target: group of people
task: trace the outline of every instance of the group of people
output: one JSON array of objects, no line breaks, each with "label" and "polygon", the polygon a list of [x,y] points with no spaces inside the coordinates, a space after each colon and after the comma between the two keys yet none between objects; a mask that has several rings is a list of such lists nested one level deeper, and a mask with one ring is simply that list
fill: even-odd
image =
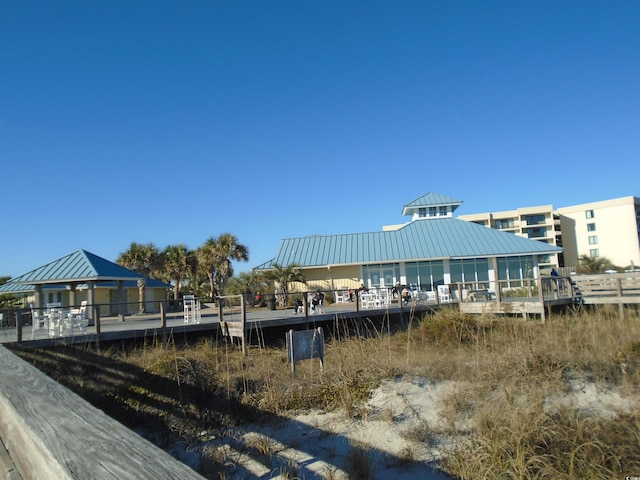
[{"label": "group of people", "polygon": [[[314,293],[309,292],[307,297],[307,301],[311,306],[311,313],[322,313],[324,302],[325,297],[324,293],[318,290]],[[294,314],[301,313],[303,310],[303,300],[300,298],[296,298],[294,302]]]},{"label": "group of people", "polygon": [[[323,308],[325,296],[319,289],[314,293],[309,292],[307,295],[307,302],[310,306],[311,313],[321,313]],[[391,290],[393,298],[401,297],[402,300],[405,305],[410,303],[412,298],[412,292],[406,285],[402,285],[398,282]],[[302,313],[304,304],[302,298],[296,298],[294,302],[294,313]],[[352,302],[353,300],[354,290],[349,289],[344,292],[345,296],[345,301]],[[357,290],[357,294],[368,293],[370,290],[361,283],[359,288]]]},{"label": "group of people", "polygon": [[397,282],[395,286],[392,289],[392,294],[393,298],[401,297],[404,304],[410,303],[412,297],[412,293],[410,289],[406,285],[404,286]]}]

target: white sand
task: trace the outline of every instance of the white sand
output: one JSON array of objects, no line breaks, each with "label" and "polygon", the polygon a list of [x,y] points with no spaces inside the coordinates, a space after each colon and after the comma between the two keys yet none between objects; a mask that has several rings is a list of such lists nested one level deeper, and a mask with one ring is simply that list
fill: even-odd
[{"label": "white sand", "polygon": [[[312,412],[294,417],[282,422],[265,426],[245,425],[231,435],[235,442],[227,442],[228,478],[239,479],[262,478],[293,478],[292,471],[299,479],[346,479],[353,445],[362,445],[366,452],[364,456],[374,473],[370,478],[402,480],[422,479],[426,480],[451,478],[435,468],[444,448],[454,444],[454,438],[434,433],[444,431],[441,411],[448,396],[461,386],[450,382],[435,383],[423,378],[402,379],[385,383],[378,388],[367,403],[359,420],[350,418],[342,412],[328,413]],[[560,398],[549,399],[549,405],[569,404],[590,414],[610,415],[629,410],[640,405],[639,398],[627,398],[616,391],[574,378],[570,380],[567,394]],[[407,431],[426,425],[426,431],[431,432],[429,438],[408,438]],[[235,451],[233,443],[240,445]],[[252,445],[253,449],[247,449],[245,445]]]}]

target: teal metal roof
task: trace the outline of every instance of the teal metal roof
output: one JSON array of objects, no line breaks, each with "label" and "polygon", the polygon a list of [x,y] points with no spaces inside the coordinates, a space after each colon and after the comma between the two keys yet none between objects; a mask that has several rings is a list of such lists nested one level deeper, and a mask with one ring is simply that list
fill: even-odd
[{"label": "teal metal roof", "polygon": [[0,285],[0,294],[10,293],[11,294],[20,294],[22,293],[27,294],[35,291],[35,286],[27,284],[17,284],[10,282]]},{"label": "teal metal roof", "polygon": [[[13,294],[28,294],[35,291],[35,285],[31,284],[17,284],[10,281],[0,286],[0,294],[6,293]],[[173,287],[172,285],[147,277],[146,288],[164,288],[168,289]],[[53,290],[70,289],[66,284],[48,284],[43,286],[44,291]],[[117,285],[115,281],[96,282],[95,286],[97,288],[117,288]],[[132,288],[137,287],[137,281],[131,281],[124,281],[123,286],[126,288]],[[87,284],[77,284],[77,289],[82,290],[83,288],[87,288]]]},{"label": "teal metal roof", "polygon": [[473,223],[453,218],[416,220],[397,230],[365,233],[282,239],[273,262],[282,265],[295,264],[306,267],[377,263],[436,259],[467,258],[545,254],[561,253],[561,248],[538,241],[528,239]]},{"label": "teal metal roof", "polygon": [[142,278],[139,274],[84,250],[79,250],[22,275],[11,279],[8,283],[17,284],[30,284],[34,285],[43,284],[78,283],[76,282],[97,281],[136,280]]},{"label": "teal metal roof", "polygon": [[452,205],[454,211],[458,206],[462,204],[463,201],[441,194],[430,192],[414,200],[403,207],[403,215],[407,215],[407,212],[416,208],[417,207],[439,206]]}]

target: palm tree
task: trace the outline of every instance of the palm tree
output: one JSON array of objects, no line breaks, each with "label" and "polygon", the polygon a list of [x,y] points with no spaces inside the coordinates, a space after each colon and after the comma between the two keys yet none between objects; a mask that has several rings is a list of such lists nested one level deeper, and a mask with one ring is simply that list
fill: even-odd
[{"label": "palm tree", "polygon": [[180,244],[176,245],[168,245],[164,250],[162,254],[164,258],[164,272],[169,281],[174,281],[173,294],[174,300],[178,298],[181,285],[181,282],[186,279],[189,273],[191,257],[193,256],[193,252],[189,250],[184,244]]},{"label": "palm tree", "polygon": [[266,273],[267,280],[272,282],[279,287],[281,296],[281,305],[288,305],[289,291],[289,284],[291,283],[298,282],[306,285],[306,280],[298,265],[294,264],[291,264],[287,266],[282,266],[276,263],[274,263],[271,270]]},{"label": "palm tree", "polygon": [[237,237],[229,233],[223,233],[217,238],[210,237],[198,250],[198,266],[201,272],[206,274],[209,280],[210,295],[213,299],[218,293],[222,291],[226,282],[233,274],[232,261],[248,261],[248,248],[238,242]]},{"label": "palm tree", "polygon": [[125,267],[134,271],[143,277],[137,281],[139,296],[139,310],[141,314],[146,312],[145,300],[146,288],[146,279],[161,268],[162,259],[159,250],[153,243],[143,244],[132,242],[127,251],[120,254],[115,262]]},{"label": "palm tree", "polygon": [[582,255],[579,259],[579,266],[578,270],[582,273],[601,273],[609,269],[613,269],[613,263],[605,257],[592,257],[588,255]]},{"label": "palm tree", "polygon": [[255,307],[256,295],[259,294],[263,295],[268,292],[268,284],[262,271],[252,271],[250,272],[243,272],[237,277],[230,278],[224,293],[231,295],[239,295],[243,294],[247,296],[247,303]]}]

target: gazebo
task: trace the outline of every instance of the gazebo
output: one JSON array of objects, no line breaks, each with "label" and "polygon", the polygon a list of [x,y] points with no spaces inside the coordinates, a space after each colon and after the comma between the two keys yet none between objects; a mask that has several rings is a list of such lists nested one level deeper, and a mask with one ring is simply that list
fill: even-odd
[{"label": "gazebo", "polygon": [[79,250],[19,276],[14,278],[1,287],[4,293],[34,291],[34,308],[44,307],[43,289],[47,286],[66,286],[69,291],[69,305],[76,305],[76,294],[79,286],[86,286],[87,292],[87,301],[89,305],[95,304],[95,286],[107,282],[115,282],[118,292],[117,296],[123,304],[125,300],[124,289],[125,282],[130,281],[136,282],[144,277],[137,273],[84,250]]}]

